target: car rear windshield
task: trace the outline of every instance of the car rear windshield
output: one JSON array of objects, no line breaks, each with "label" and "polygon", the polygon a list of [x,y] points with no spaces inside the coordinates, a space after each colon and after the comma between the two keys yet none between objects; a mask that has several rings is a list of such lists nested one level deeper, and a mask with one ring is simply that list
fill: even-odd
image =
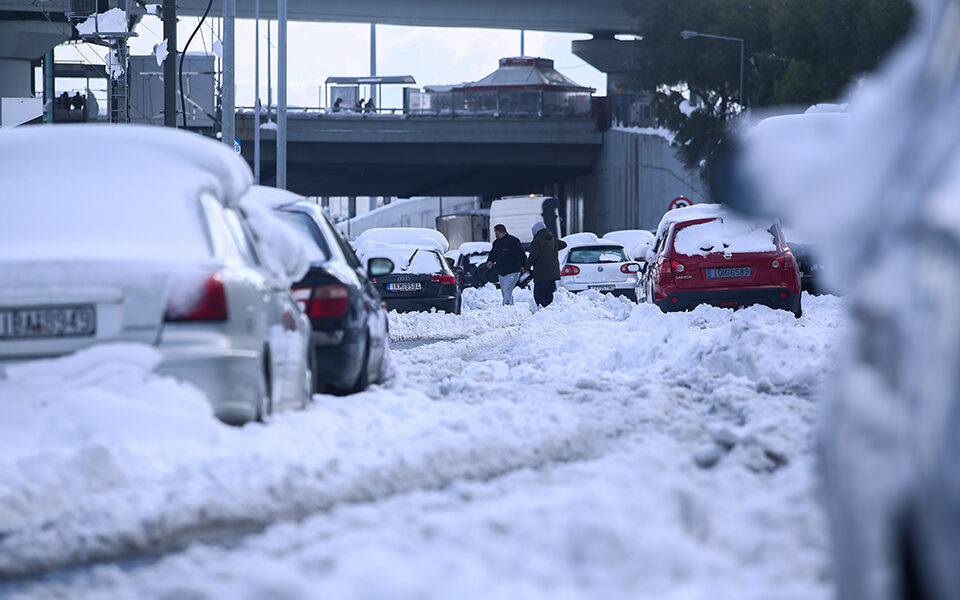
[{"label": "car rear windshield", "polygon": [[425,249],[402,251],[392,250],[388,252],[370,253],[364,258],[373,258],[378,257],[389,258],[394,264],[393,274],[434,274],[446,270],[440,259],[440,255],[433,251]]},{"label": "car rear windshield", "polygon": [[776,252],[775,226],[726,216],[721,219],[715,219],[707,222],[688,225],[678,225],[674,235],[673,247],[677,253],[688,256],[705,256],[712,253],[722,253],[726,254],[739,253]]},{"label": "car rear windshield", "polygon": [[305,232],[313,240],[323,253],[324,257],[330,257],[331,253],[326,240],[323,236],[318,227],[311,217],[303,213],[297,212],[277,211],[281,218]]},{"label": "car rear windshield", "polygon": [[596,246],[587,248],[575,248],[570,251],[567,263],[584,264],[611,263],[617,263],[629,261],[623,248],[615,246]]}]

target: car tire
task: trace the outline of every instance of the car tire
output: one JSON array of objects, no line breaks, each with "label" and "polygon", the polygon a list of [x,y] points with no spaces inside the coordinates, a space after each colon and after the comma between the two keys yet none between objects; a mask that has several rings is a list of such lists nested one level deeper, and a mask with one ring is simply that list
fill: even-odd
[{"label": "car tire", "polygon": [[366,340],[361,367],[357,380],[350,392],[352,394],[364,391],[369,385],[369,371],[370,349],[369,335]]}]

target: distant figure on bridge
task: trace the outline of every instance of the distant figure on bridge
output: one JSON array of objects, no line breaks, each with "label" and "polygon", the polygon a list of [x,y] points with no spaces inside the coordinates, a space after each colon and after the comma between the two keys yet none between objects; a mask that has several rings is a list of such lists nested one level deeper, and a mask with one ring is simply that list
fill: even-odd
[{"label": "distant figure on bridge", "polygon": [[503,305],[513,305],[513,291],[518,281],[521,268],[523,268],[526,255],[518,238],[509,234],[504,224],[497,224],[494,228],[495,238],[486,265],[488,269],[496,268],[503,299]]},{"label": "distant figure on bridge", "polygon": [[333,112],[340,112],[343,99],[342,97],[338,97],[335,101],[333,105]]},{"label": "distant figure on bridge", "polygon": [[85,99],[78,90],[71,100],[71,108],[74,110],[83,111],[85,107]]},{"label": "distant figure on bridge", "polygon": [[69,110],[70,108],[70,97],[67,91],[63,91],[57,100],[54,107]]},{"label": "distant figure on bridge", "polygon": [[361,112],[363,110],[364,106],[364,99],[362,98],[358,98],[360,99],[356,102],[355,109],[357,112]]},{"label": "distant figure on bridge", "polygon": [[374,102],[372,97],[370,97],[364,106],[364,112],[366,113],[371,112],[375,112],[375,107]]},{"label": "distant figure on bridge", "polygon": [[543,222],[539,221],[532,226],[531,231],[535,235],[530,245],[530,254],[522,271],[532,270],[534,282],[534,298],[538,306],[545,307],[552,303],[554,293],[556,289],[556,283],[560,278],[560,270],[558,256],[558,251],[567,247],[566,242],[557,239],[550,231]]}]

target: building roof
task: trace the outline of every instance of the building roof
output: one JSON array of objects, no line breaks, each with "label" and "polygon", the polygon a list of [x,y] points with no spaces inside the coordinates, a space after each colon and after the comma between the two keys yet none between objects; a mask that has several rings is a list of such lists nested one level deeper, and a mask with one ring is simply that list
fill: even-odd
[{"label": "building roof", "polygon": [[594,92],[594,88],[582,86],[555,70],[553,60],[539,57],[509,57],[500,59],[498,69],[489,75],[478,81],[459,85],[455,89],[484,90],[499,90],[506,89],[572,91],[585,91]]}]

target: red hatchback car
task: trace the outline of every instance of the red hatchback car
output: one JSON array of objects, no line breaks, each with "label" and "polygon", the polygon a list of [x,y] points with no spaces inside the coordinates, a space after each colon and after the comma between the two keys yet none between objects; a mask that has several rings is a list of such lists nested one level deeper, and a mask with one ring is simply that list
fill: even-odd
[{"label": "red hatchback car", "polygon": [[661,223],[645,279],[646,300],[666,311],[689,310],[702,303],[727,308],[736,308],[758,304],[789,311],[799,318],[802,314],[800,273],[795,259],[786,244],[779,226],[746,221],[713,205],[696,205],[667,213]]}]

